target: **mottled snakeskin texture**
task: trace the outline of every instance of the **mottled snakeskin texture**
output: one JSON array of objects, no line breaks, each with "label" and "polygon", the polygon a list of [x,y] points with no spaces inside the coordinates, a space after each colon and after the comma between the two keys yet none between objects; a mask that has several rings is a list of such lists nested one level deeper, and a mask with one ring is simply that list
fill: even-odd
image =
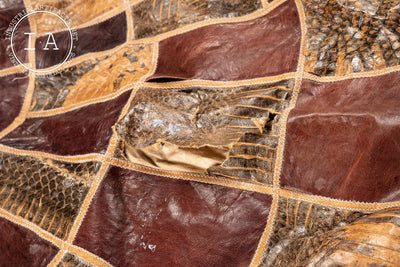
[{"label": "mottled snakeskin texture", "polygon": [[36,79],[34,93],[31,105],[31,111],[39,111],[70,106],[86,100],[91,100],[114,93],[121,89],[126,89],[129,85],[133,86],[136,81],[142,76],[148,72],[151,65],[152,56],[152,46],[143,44],[130,44],[122,47],[113,54],[89,59],[60,71],[60,72],[45,79]]},{"label": "mottled snakeskin texture", "polygon": [[360,72],[378,70],[399,65],[400,51],[400,29],[399,25],[400,13],[400,7],[397,1],[343,1],[331,0],[327,1],[315,0],[303,0],[306,14],[307,34],[307,45],[305,70],[319,76],[337,76]]},{"label": "mottled snakeskin texture", "polygon": [[57,266],[58,267],[91,267],[94,265],[92,265],[75,255],[70,253],[66,253],[63,257],[61,261]]},{"label": "mottled snakeskin texture", "polygon": [[270,240],[262,266],[306,266],[311,256],[323,249],[326,241],[326,235],[330,236],[329,231],[345,226],[366,215],[365,213],[354,211],[341,210],[337,208],[328,207],[307,202],[285,198],[280,198],[277,217],[275,224],[273,233]]},{"label": "mottled snakeskin texture", "polygon": [[96,162],[76,163],[68,163],[42,158],[37,158],[26,156],[18,156],[11,154],[0,152],[0,207],[15,215],[17,215],[28,220],[60,238],[65,239],[79,210],[83,200],[89,189],[95,175],[99,171],[100,164]]},{"label": "mottled snakeskin texture", "polygon": [[235,17],[248,14],[256,10],[261,7],[261,0],[237,0],[233,1],[229,0],[214,1],[210,0],[172,0],[168,1],[164,0],[146,0],[132,7],[132,12],[135,28],[134,30],[136,38],[150,37],[158,34],[167,32],[195,22],[214,18],[231,17]]},{"label": "mottled snakeskin texture", "polygon": [[400,259],[400,254],[398,250],[400,246],[399,236],[400,232],[400,209],[396,208],[373,213],[373,214],[351,211],[341,210],[337,208],[331,208],[300,201],[285,199],[281,199],[279,205],[279,216],[276,223],[274,233],[271,238],[270,246],[266,252],[266,257],[260,266],[385,266],[396,266]]},{"label": "mottled snakeskin texture", "polygon": [[271,183],[272,179],[277,145],[280,113],[287,107],[292,95],[293,80],[286,80],[277,83],[227,88],[190,87],[186,88],[163,88],[145,87],[140,89],[136,94],[128,114],[117,127],[117,131],[126,144],[139,148],[143,148],[153,145],[161,140],[183,147],[199,148],[206,145],[214,147],[223,146],[230,146],[229,157],[219,166],[208,169],[209,174],[252,180],[265,183]]}]

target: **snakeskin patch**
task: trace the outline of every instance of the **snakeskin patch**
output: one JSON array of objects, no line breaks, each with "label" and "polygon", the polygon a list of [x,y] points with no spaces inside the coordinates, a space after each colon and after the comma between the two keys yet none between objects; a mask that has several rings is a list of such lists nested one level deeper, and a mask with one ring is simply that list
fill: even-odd
[{"label": "snakeskin patch", "polygon": [[[221,164],[217,164],[205,170],[210,174],[257,181],[265,183],[272,183],[280,121],[280,114],[288,105],[292,95],[294,80],[285,80],[277,83],[248,86],[212,88],[203,87],[169,88],[146,87],[139,89],[132,103],[127,116],[121,120],[116,129],[123,141],[119,146],[134,148],[137,157],[142,157],[142,161],[135,162],[152,166],[151,162],[146,162],[146,157],[138,154],[158,151],[169,150],[168,145],[177,149],[170,159],[172,164],[165,163],[166,168],[174,168],[174,160],[179,161],[180,156],[185,154],[188,159],[195,154],[197,159],[193,159],[195,165],[200,164],[215,155],[214,159],[221,155],[217,151],[227,152],[227,158],[218,158]],[[164,168],[164,163],[162,159],[158,167]],[[116,155],[122,155],[119,151]]]},{"label": "snakeskin patch", "polygon": [[360,72],[377,70],[398,65],[400,56],[400,28],[398,22],[400,18],[400,7],[397,1],[343,1],[331,0],[327,1],[315,0],[303,0],[306,14],[307,34],[307,42],[305,71],[321,76],[337,76]]},{"label": "snakeskin patch", "polygon": [[320,239],[329,231],[338,227],[342,227],[351,223],[357,219],[365,215],[364,213],[337,209],[338,208],[327,207],[312,203],[285,198],[280,198],[277,217],[269,245],[266,251],[266,255],[262,266],[305,266],[311,255],[319,252],[322,247],[323,239]]},{"label": "snakeskin patch", "polygon": [[146,0],[132,7],[132,14],[135,26],[134,30],[136,38],[141,38],[154,36],[158,34],[167,32],[195,22],[216,18],[229,17],[236,17],[248,14],[262,7],[261,0],[224,0],[220,1],[204,0],[172,0],[168,1],[164,0]]},{"label": "snakeskin patch", "polygon": [[55,75],[44,79],[39,78],[35,80],[35,88],[31,107],[31,111],[38,111],[51,109],[73,105],[86,100],[94,99],[114,93],[121,89],[127,88],[127,86],[132,85],[148,72],[151,66],[152,56],[152,45],[129,44],[110,55],[89,59],[70,67]]},{"label": "snakeskin patch", "polygon": [[93,266],[75,255],[70,253],[66,253],[63,257],[61,261],[57,266],[60,267],[89,267]]},{"label": "snakeskin patch", "polygon": [[21,156],[0,152],[0,207],[15,215],[22,217],[34,223],[49,232],[62,239],[66,238],[83,201],[100,166],[99,162],[75,163],[68,163],[42,158],[41,159],[27,156]]}]

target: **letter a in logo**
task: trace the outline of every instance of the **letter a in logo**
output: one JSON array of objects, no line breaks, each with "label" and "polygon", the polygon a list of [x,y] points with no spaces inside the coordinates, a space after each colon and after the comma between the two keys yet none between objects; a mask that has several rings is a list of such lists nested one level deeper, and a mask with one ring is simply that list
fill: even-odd
[{"label": "letter a in logo", "polygon": [[[54,50],[59,50],[59,48],[58,48],[53,35],[52,33],[45,33],[49,36],[48,37],[45,48],[42,50],[49,50],[48,45],[54,45],[53,51]],[[52,40],[50,43],[50,39]]]}]

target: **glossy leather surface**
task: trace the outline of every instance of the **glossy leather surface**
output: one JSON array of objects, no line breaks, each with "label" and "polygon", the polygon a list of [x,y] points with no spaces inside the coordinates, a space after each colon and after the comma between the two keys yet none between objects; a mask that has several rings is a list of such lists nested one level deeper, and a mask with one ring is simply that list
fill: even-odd
[{"label": "glossy leather surface", "polygon": [[130,90],[115,99],[108,102],[93,104],[64,114],[48,117],[28,119],[21,125],[2,139],[0,143],[9,146],[20,149],[34,150],[62,155],[74,155],[90,153],[105,153],[112,134],[111,126],[117,121],[124,104],[129,97]]},{"label": "glossy leather surface", "polygon": [[257,19],[239,23],[219,24],[204,27],[179,35],[169,38],[160,42],[159,60],[157,68],[153,77],[174,77],[187,79],[191,78],[215,80],[235,80],[248,79],[285,73],[296,70],[301,36],[300,29],[300,23],[294,1],[289,1],[265,16]]},{"label": "glossy leather surface", "polygon": [[93,201],[74,243],[100,256],[116,266],[148,266],[152,265],[181,266],[247,266],[256,248],[257,243],[264,228],[272,198],[268,195],[187,181],[176,180],[152,175],[148,175],[115,167],[111,167],[100,187]]},{"label": "glossy leather surface", "polygon": [[400,90],[399,86],[400,76],[398,72],[378,77],[354,79],[325,84],[305,80],[295,109],[291,112],[288,122],[287,138],[281,180],[282,186],[295,188],[305,192],[346,200],[389,202],[400,200],[400,167],[398,163],[400,159],[400,122],[398,118],[400,110],[399,100]]}]

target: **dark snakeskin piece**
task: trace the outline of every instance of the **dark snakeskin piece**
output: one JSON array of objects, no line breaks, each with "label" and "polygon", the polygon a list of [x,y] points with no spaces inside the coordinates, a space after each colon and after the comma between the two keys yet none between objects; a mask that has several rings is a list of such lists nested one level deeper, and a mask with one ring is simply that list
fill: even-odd
[{"label": "dark snakeskin piece", "polygon": [[327,1],[315,0],[303,0],[306,14],[307,34],[307,45],[305,71],[321,76],[337,76],[366,71],[378,70],[399,65],[400,51],[400,29],[399,25],[400,13],[400,7],[397,1],[347,1],[331,0]]},{"label": "dark snakeskin piece", "polygon": [[18,156],[11,154],[0,152],[0,207],[15,215],[25,218],[38,226],[60,238],[65,239],[73,222],[88,191],[96,173],[99,169],[100,164],[96,162],[76,163],[66,163],[43,158],[37,158],[26,156]]}]

